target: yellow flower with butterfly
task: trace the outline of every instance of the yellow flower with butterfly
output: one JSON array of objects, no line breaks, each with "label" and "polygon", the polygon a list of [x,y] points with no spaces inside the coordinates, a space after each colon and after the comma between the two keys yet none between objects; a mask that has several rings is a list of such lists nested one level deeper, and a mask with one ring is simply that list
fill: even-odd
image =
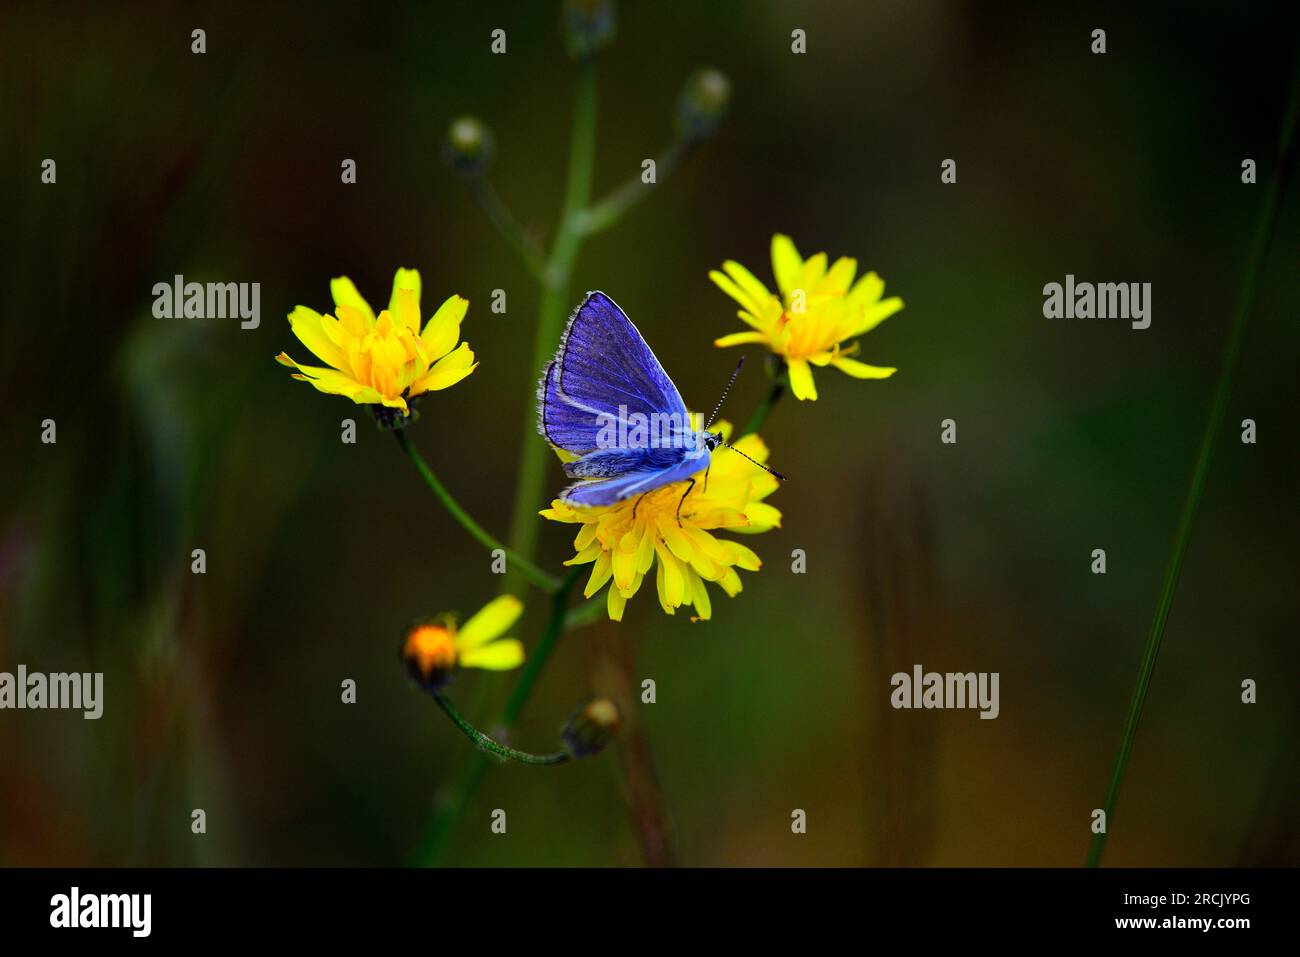
[{"label": "yellow flower with butterfly", "polygon": [[[610,619],[621,620],[626,602],[636,594],[653,567],[660,606],[670,615],[683,605],[693,605],[696,619],[710,619],[713,610],[706,582],[714,583],[731,597],[743,588],[737,569],[757,570],[762,562],[748,546],[713,534],[722,530],[754,534],[780,525],[780,512],[763,501],[785,477],[765,465],[769,450],[756,434],[730,442],[731,426],[721,422],[716,431],[688,410],[672,380],[625,312],[607,294],[590,292],[574,312],[538,388],[538,431],[558,454],[572,483],[541,514],[550,520],[581,525],[569,565],[593,564],[584,592],[589,599],[608,584],[607,609]],[[738,364],[714,411],[715,416],[742,367]]]},{"label": "yellow flower with butterfly", "polygon": [[[593,565],[583,592],[589,599],[609,584],[606,601],[609,618],[621,621],[627,601],[636,595],[653,569],[657,597],[662,609],[670,615],[684,605],[693,606],[695,619],[708,620],[712,615],[712,603],[706,584],[715,584],[730,598],[743,590],[739,570],[758,571],[762,562],[752,549],[719,533],[754,535],[781,526],[781,511],[764,501],[781,484],[776,476],[751,464],[767,462],[768,448],[756,434],[740,438],[731,448],[742,455],[719,454],[711,461],[707,476],[703,470],[692,477],[696,485],[688,489],[688,480],[673,483],[610,505],[584,506],[557,498],[540,515],[553,521],[581,525],[573,544],[576,553],[565,565]],[[729,423],[719,422],[718,431],[726,440],[733,431]]]}]

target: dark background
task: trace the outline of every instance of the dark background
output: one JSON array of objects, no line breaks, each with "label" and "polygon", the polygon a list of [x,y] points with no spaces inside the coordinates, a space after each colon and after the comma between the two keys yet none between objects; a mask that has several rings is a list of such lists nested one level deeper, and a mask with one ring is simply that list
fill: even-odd
[{"label": "dark background", "polygon": [[[636,864],[643,858],[633,818],[650,754],[677,861],[694,865],[1078,865],[1102,799],[1269,175],[1297,47],[1296,9],[1253,4],[661,3],[620,3],[620,36],[601,58],[597,196],[619,184],[667,143],[680,84],[700,64],[721,68],[734,80],[733,108],[717,136],[618,226],[585,246],[572,288],[604,288],[631,313],[694,408],[711,404],[737,356],[710,343],[741,326],[706,271],[735,257],[768,282],[771,233],[877,270],[908,306],[863,340],[863,360],[901,369],[885,383],[818,372],[819,402],[780,404],[762,430],[789,482],[770,501],[785,513],[784,528],[746,540],[767,562],[705,625],[663,616],[648,585],[624,617],[567,635],[524,714],[515,741],[545,751],[571,703],[594,690],[619,697],[634,719],[622,749],[563,769],[493,769],[471,804],[447,859],[460,864]],[[470,747],[396,665],[401,630],[419,614],[475,610],[496,591],[481,554],[359,408],[290,380],[274,353],[309,359],[282,318],[298,302],[326,310],[329,277],[347,273],[373,303],[384,303],[397,265],[421,269],[427,306],[456,290],[472,300],[464,332],[483,364],[471,378],[427,401],[414,440],[475,517],[504,535],[532,386],[537,287],[438,156],[449,119],[477,113],[497,134],[493,182],[517,216],[547,238],[561,206],[574,67],[558,40],[556,4],[242,5],[7,4],[0,18],[4,428],[0,430],[0,669],[106,671],[106,714],[0,711],[0,864],[386,864],[406,861],[437,794],[470,758]],[[1115,865],[1300,864],[1297,830],[1296,287],[1300,207],[1285,202],[1105,859]],[[919,662],[931,670],[1000,672],[1002,716],[889,708],[889,675]],[[1064,277],[1153,283],[1153,325],[1043,319],[1041,288]],[[262,325],[152,318],[152,285],[179,272],[192,281],[261,282]],[[463,708],[486,725],[514,678],[474,672],[456,685]],[[766,385],[756,370],[740,378],[726,412],[744,418]],[[571,528],[546,525],[541,558],[551,568],[570,554]],[[517,634],[532,648],[544,609],[534,594]],[[645,676],[658,682],[655,706],[629,695]],[[509,837],[489,834],[488,814],[509,809]],[[339,444],[339,421],[358,418],[358,444]],[[939,420],[958,421],[958,445],[939,444]],[[207,549],[207,576],[188,574],[193,547]],[[958,184],[940,185],[939,162],[958,159]],[[1260,185],[1240,183],[1244,157],[1259,162]],[[1244,417],[1258,421],[1258,445],[1237,441]],[[1089,574],[1094,547],[1108,550],[1108,575]],[[495,27],[508,30],[508,55],[488,53]],[[208,834],[190,835],[192,807],[207,810]],[[791,808],[808,811],[808,834],[790,834]],[[508,314],[488,311],[491,289],[508,290]],[[791,549],[808,551],[808,574],[789,573]],[[357,680],[359,703],[340,704],[339,682]],[[342,158],[358,161],[358,184],[340,184]],[[1092,28],[1107,29],[1108,53],[1089,53]],[[58,185],[40,184],[43,158],[57,159]],[[1259,704],[1239,703],[1245,677],[1259,682]],[[793,28],[808,31],[808,54],[790,54]],[[57,420],[58,444],[39,443],[43,418]],[[193,28],[207,30],[207,55],[190,54]]]}]

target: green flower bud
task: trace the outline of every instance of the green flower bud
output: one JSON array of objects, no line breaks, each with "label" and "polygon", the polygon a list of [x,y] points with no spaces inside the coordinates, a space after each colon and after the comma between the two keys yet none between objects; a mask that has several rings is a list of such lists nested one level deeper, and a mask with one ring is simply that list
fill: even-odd
[{"label": "green flower bud", "polygon": [[494,142],[492,134],[488,127],[475,117],[465,116],[453,120],[449,127],[444,149],[445,159],[452,167],[467,175],[477,175],[486,169],[494,155]]},{"label": "green flower bud", "polygon": [[611,699],[601,697],[592,699],[576,708],[565,721],[561,734],[565,747],[574,758],[581,758],[595,754],[603,750],[616,734],[620,726],[621,716],[618,708]]},{"label": "green flower bud", "polygon": [[687,81],[677,103],[677,128],[680,135],[690,139],[703,139],[713,134],[728,109],[731,93],[731,83],[727,76],[716,69],[704,68],[695,72]]},{"label": "green flower bud", "polygon": [[561,32],[566,49],[571,57],[581,60],[589,57],[612,42],[616,33],[616,8],[613,0],[565,0],[561,12]]}]

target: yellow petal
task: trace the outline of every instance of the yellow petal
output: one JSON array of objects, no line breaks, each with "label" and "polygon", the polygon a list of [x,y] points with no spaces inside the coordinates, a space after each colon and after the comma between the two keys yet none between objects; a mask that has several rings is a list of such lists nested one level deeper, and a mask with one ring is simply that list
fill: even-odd
[{"label": "yellow petal", "polygon": [[827,255],[823,252],[816,254],[805,261],[802,266],[799,276],[794,286],[803,290],[810,297],[821,282],[826,273]]},{"label": "yellow petal", "polygon": [[671,615],[675,614],[675,606],[669,602],[665,589],[664,567],[661,562],[656,569],[656,585],[658,598],[661,606],[665,613]]},{"label": "yellow petal", "polygon": [[866,364],[850,358],[838,357],[831,360],[834,366],[852,377],[860,379],[881,379],[891,377],[897,370],[892,367],[882,367]]},{"label": "yellow petal", "polygon": [[616,621],[621,621],[626,603],[626,600],[616,588],[611,587],[607,593],[607,612],[611,620]]},{"label": "yellow petal", "polygon": [[428,321],[421,335],[425,348],[430,360],[435,360],[449,353],[455,347],[460,335],[460,325],[466,313],[469,303],[464,297],[454,294],[443,302]]},{"label": "yellow petal", "polygon": [[[327,368],[301,365],[282,352],[275,357],[279,363],[299,370],[294,378],[308,382],[319,391],[327,394],[340,395],[351,399],[358,404],[371,404],[381,402],[381,397],[377,391],[368,386],[364,386],[348,375],[337,370]],[[403,401],[401,407],[406,408]]]},{"label": "yellow petal", "polygon": [[761,314],[763,305],[771,298],[771,294],[764,284],[759,280],[743,265],[733,260],[729,260],[723,263],[723,268],[733,281],[738,285],[750,303],[741,303],[757,316]]},{"label": "yellow petal", "polygon": [[689,562],[694,553],[694,548],[682,528],[677,525],[675,519],[662,515],[657,518],[657,528],[669,550],[682,561]]},{"label": "yellow petal", "polygon": [[666,547],[661,544],[656,544],[662,582],[660,590],[661,603],[667,608],[675,608],[681,605],[684,597],[685,584],[683,571],[679,563]]},{"label": "yellow petal", "polygon": [[359,340],[364,337],[374,326],[374,319],[369,317],[359,308],[345,304],[336,306],[339,324],[348,337]]},{"label": "yellow petal", "polygon": [[788,373],[792,392],[799,400],[816,400],[817,393],[812,373],[807,361],[803,359],[789,359],[788,364]]},{"label": "yellow petal", "polygon": [[512,638],[498,640],[485,646],[472,649],[459,655],[460,666],[495,670],[507,670],[515,668],[522,664],[525,657],[522,643]]},{"label": "yellow petal", "polygon": [[691,575],[692,602],[700,619],[708,621],[711,617],[711,601],[706,587],[703,580],[697,576]]},{"label": "yellow petal", "polygon": [[[388,309],[397,314],[398,294],[399,290],[408,289],[413,291],[417,307],[421,297],[421,279],[419,271],[414,269],[399,268],[395,274]],[[418,333],[418,326],[414,331]]]},{"label": "yellow petal", "polygon": [[481,646],[501,635],[515,623],[523,611],[523,603],[516,596],[505,594],[491,601],[464,623],[457,634],[456,639],[457,650],[461,652]]},{"label": "yellow petal", "polygon": [[455,351],[445,356],[433,365],[429,373],[413,382],[410,387],[410,395],[414,396],[427,391],[436,391],[450,387],[472,373],[478,364],[474,361],[474,354],[467,343],[463,343]]},{"label": "yellow petal", "polygon": [[750,331],[730,334],[719,338],[714,341],[714,346],[723,348],[748,343],[767,343],[767,338],[763,333],[756,331]]},{"label": "yellow petal", "polygon": [[312,353],[328,365],[340,370],[346,370],[348,366],[344,352],[326,333],[321,315],[306,307],[299,305],[288,316],[288,320],[295,335]]},{"label": "yellow petal", "polygon": [[584,597],[590,598],[612,578],[612,565],[609,551],[603,551],[595,560],[590,577],[584,590]]},{"label": "yellow petal", "polygon": [[871,271],[860,277],[850,290],[847,301],[854,305],[869,305],[878,301],[884,290],[884,282],[875,272]]},{"label": "yellow petal", "polygon": [[331,293],[336,306],[347,306],[358,311],[366,321],[369,326],[374,324],[374,312],[365,299],[360,295],[352,281],[347,276],[335,278],[331,280]]},{"label": "yellow petal", "polygon": [[873,329],[883,321],[905,307],[902,299],[898,297],[891,297],[886,300],[866,306],[860,319],[850,327],[845,336],[846,338],[863,334]]},{"label": "yellow petal", "polygon": [[737,542],[726,540],[725,545],[732,554],[734,564],[745,570],[756,571],[761,567],[761,560],[751,549]]},{"label": "yellow petal", "polygon": [[631,548],[625,550],[621,547],[612,553],[613,574],[615,587],[621,591],[628,592],[632,587],[637,573],[636,548],[634,543]]},{"label": "yellow petal", "polygon": [[748,324],[755,325],[752,314],[761,314],[760,304],[754,302],[750,296],[726,274],[714,270],[709,272],[709,277],[720,289],[743,307],[740,315]]},{"label": "yellow petal", "polygon": [[856,260],[846,257],[842,257],[834,263],[820,283],[815,294],[824,295],[841,296],[848,292],[857,268]]},{"label": "yellow petal", "polygon": [[595,541],[598,529],[596,524],[593,523],[584,525],[575,538],[574,545],[575,551],[582,551]]},{"label": "yellow petal", "polygon": [[790,237],[782,234],[773,235],[771,246],[771,256],[774,276],[783,298],[788,298],[790,292],[797,284],[803,261]]},{"label": "yellow petal", "polygon": [[750,502],[744,511],[749,521],[749,525],[743,528],[734,529],[734,531],[752,534],[764,532],[774,528],[780,527],[781,513],[777,508],[762,502]]},{"label": "yellow petal", "polygon": [[654,559],[655,551],[656,537],[648,528],[640,540],[636,554],[636,567],[638,575],[644,575],[649,569]]},{"label": "yellow petal", "polygon": [[734,568],[729,568],[723,578],[718,583],[729,597],[735,597],[743,588],[740,578]]},{"label": "yellow petal", "polygon": [[415,290],[408,288],[394,289],[393,298],[395,306],[390,308],[392,315],[396,316],[398,326],[406,329],[414,335],[418,335],[420,330],[419,296]]}]

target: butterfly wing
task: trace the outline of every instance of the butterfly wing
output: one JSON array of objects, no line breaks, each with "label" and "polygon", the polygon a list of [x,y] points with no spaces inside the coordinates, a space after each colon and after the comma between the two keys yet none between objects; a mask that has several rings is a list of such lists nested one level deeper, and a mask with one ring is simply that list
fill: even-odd
[{"label": "butterfly wing", "polygon": [[647,344],[621,308],[602,292],[590,292],[571,316],[553,360],[548,366],[539,385],[539,431],[552,445],[581,456],[596,450],[602,419],[617,421],[622,412],[650,415],[669,413],[678,415],[684,423],[690,419],[680,394]]},{"label": "butterfly wing", "polygon": [[575,483],[561,492],[561,499],[572,504],[587,506],[606,506],[689,478],[709,465],[709,454],[706,450],[701,456],[685,458],[673,466],[653,471],[636,471],[620,477]]}]

